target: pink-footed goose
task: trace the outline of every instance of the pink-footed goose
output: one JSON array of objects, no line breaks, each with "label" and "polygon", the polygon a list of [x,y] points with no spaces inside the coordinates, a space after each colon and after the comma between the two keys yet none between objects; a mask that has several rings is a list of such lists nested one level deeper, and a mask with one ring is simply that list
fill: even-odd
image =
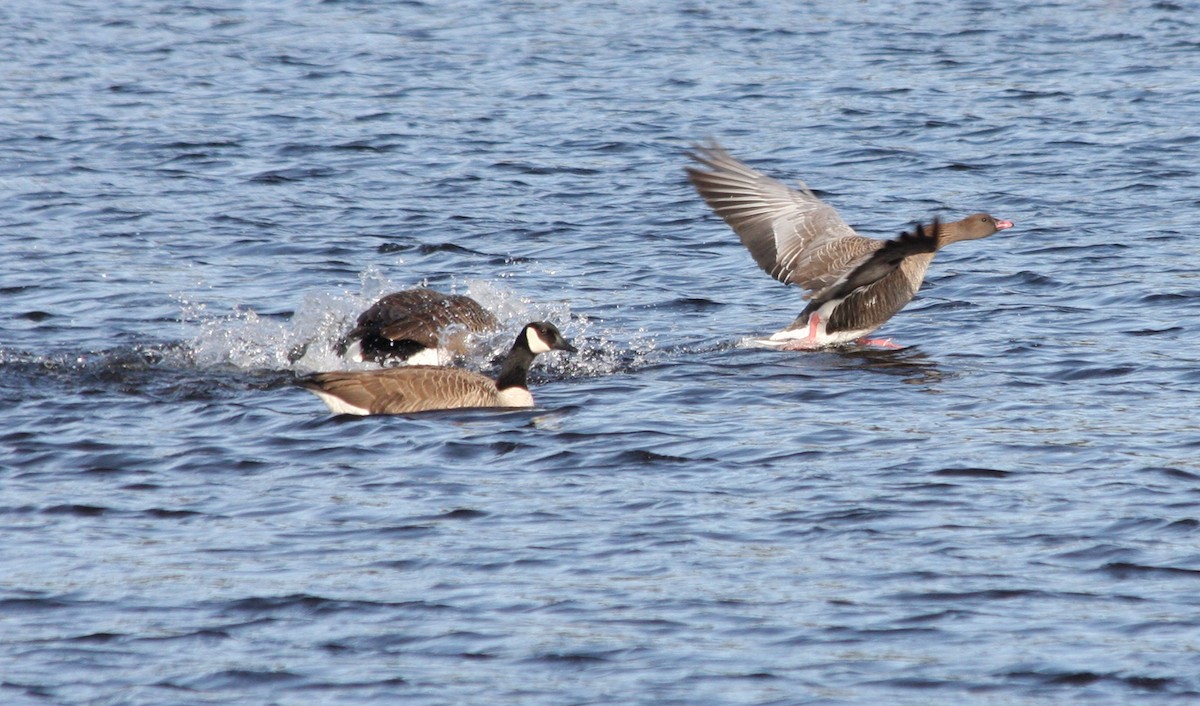
[{"label": "pink-footed goose", "polygon": [[312,375],[300,380],[300,384],[323,400],[333,413],[359,415],[402,414],[434,410],[462,408],[531,407],[534,401],[527,385],[528,371],[536,355],[554,350],[572,352],[576,350],[551,323],[533,322],[525,326],[515,340],[496,379],[458,368],[417,365],[362,372],[329,372]]},{"label": "pink-footed goose", "polygon": [[[480,333],[498,329],[497,318],[471,298],[461,295],[446,295],[428,288],[415,288],[389,294],[381,298],[359,316],[354,327],[336,345],[337,354],[384,365],[413,364],[446,364],[455,354],[461,354],[466,333]],[[446,335],[451,327],[456,327],[453,333],[461,335]]]},{"label": "pink-footed goose", "polygon": [[1014,225],[981,212],[955,222],[937,223],[889,241],[860,236],[841,217],[836,210],[816,197],[803,183],[795,190],[738,161],[716,143],[697,147],[688,156],[708,169],[686,168],[689,179],[704,200],[736,232],[759,266],[777,280],[806,289],[809,303],[792,324],[761,342],[766,345],[795,350],[813,349],[855,341],[862,344],[896,347],[891,341],[864,338],[899,311],[914,297],[937,250],[953,242],[983,238]]}]

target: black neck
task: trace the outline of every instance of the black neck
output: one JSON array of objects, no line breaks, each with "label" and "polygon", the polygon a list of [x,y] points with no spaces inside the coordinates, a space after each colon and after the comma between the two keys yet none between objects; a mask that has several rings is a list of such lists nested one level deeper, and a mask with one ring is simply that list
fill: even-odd
[{"label": "black neck", "polygon": [[496,380],[497,389],[502,390],[514,387],[527,388],[527,375],[536,355],[529,349],[523,332],[518,340],[513,346],[504,361],[501,371]]}]

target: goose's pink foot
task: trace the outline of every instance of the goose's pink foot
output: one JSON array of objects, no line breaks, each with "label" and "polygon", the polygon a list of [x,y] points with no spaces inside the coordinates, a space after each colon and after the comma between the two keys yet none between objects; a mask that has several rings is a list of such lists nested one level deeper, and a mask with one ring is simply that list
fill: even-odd
[{"label": "goose's pink foot", "polygon": [[821,321],[820,315],[816,312],[812,312],[808,322],[808,340],[816,341],[817,331]]},{"label": "goose's pink foot", "polygon": [[790,341],[782,346],[782,350],[812,350],[821,347],[817,342],[817,331],[821,321],[820,315],[814,312],[810,314],[808,322],[808,332],[806,338]]},{"label": "goose's pink foot", "polygon": [[859,345],[877,347],[892,350],[902,349],[904,347],[895,343],[890,339],[873,339],[864,337],[855,340],[855,343]]}]

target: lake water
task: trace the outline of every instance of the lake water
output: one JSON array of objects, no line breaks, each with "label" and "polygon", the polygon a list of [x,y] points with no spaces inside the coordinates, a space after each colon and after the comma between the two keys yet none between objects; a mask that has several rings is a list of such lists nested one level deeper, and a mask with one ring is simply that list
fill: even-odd
[{"label": "lake water", "polygon": [[[9,2],[0,7],[0,399],[0,702],[7,704],[1193,704],[1200,696],[1200,253],[1200,17],[1193,2],[555,2],[114,2]],[[684,180],[685,149],[708,137],[785,182],[803,178],[863,233],[888,238],[918,220],[987,210],[1017,227],[940,253],[918,298],[881,330],[904,349],[781,353],[740,344],[787,325],[803,306],[800,294],[769,279]],[[581,353],[545,355],[533,371],[536,410],[336,418],[294,376],[344,366],[327,347],[377,295],[418,284],[475,295],[506,324],[467,364],[486,370],[525,320],[555,321]]]}]

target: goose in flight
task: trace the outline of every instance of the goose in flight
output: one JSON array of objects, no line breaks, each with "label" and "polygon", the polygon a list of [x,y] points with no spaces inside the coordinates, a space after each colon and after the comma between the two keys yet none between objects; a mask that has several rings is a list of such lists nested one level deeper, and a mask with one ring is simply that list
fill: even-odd
[{"label": "goose in flight", "polygon": [[983,238],[1013,226],[1013,222],[999,219],[979,212],[957,221],[922,226],[891,241],[858,235],[831,206],[817,198],[802,182],[796,190],[740,162],[717,144],[712,143],[687,154],[700,166],[687,167],[688,177],[702,198],[738,235],[759,266],[777,280],[807,290],[808,305],[788,327],[761,341],[764,345],[795,350],[807,350],[852,342],[898,348],[892,341],[865,338],[904,307],[914,297],[937,250],[954,242]]}]

